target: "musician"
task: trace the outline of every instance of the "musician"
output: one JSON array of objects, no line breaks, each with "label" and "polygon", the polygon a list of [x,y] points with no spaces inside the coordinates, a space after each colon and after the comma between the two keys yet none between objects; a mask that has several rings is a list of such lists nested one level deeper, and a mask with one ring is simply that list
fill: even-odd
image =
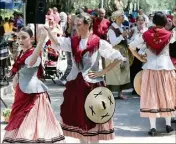
[{"label": "musician", "polygon": [[[112,13],[112,20],[114,21],[110,27],[109,26],[108,35],[108,39],[113,48],[120,51],[122,55],[123,55],[129,59],[125,62],[121,62],[121,64],[120,65],[116,65],[116,67],[106,74],[106,83],[111,90],[115,87],[119,88],[118,89],[118,96],[114,98],[125,100],[128,98],[122,95],[122,90],[125,89],[126,86],[129,82],[130,84],[130,72],[129,55],[127,46],[127,42],[128,32],[124,27],[122,24],[124,21],[124,14],[123,10],[119,10]],[[108,65],[112,63],[112,61],[107,59],[105,62],[105,66],[107,67]]]}]

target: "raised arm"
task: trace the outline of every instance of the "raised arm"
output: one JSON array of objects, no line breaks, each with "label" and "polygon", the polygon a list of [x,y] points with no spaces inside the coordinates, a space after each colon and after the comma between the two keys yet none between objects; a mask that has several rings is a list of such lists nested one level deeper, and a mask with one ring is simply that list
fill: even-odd
[{"label": "raised arm", "polygon": [[41,27],[41,32],[39,40],[37,46],[31,56],[30,63],[29,61],[29,66],[33,66],[36,62],[39,56],[40,52],[40,51],[44,45],[46,37],[47,37],[47,32],[45,28],[43,27]]},{"label": "raised arm", "polygon": [[51,31],[49,28],[50,27],[45,26],[44,28],[47,30],[49,39],[52,41],[50,42],[59,47],[60,47],[60,44],[57,40],[57,36],[53,33]]},{"label": "raised arm", "polygon": [[47,29],[49,39],[51,40],[51,47],[56,50],[59,51],[61,49],[64,51],[71,52],[71,42],[70,38],[64,37],[56,37],[58,36],[54,34],[49,28],[45,26],[46,31]]}]

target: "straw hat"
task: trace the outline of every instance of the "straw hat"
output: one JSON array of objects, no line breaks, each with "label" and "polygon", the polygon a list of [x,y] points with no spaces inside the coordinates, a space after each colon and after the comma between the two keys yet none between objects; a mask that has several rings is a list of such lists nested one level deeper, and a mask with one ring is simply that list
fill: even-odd
[{"label": "straw hat", "polygon": [[141,71],[137,73],[134,80],[134,88],[137,94],[140,95],[141,90],[142,76],[142,71]]},{"label": "straw hat", "polygon": [[84,107],[85,107],[85,111],[88,118],[95,123],[99,123],[100,124],[108,122],[112,117],[114,113],[115,109],[115,102],[114,97],[112,93],[108,88],[102,87],[98,87],[94,89],[93,89],[88,95],[86,99]]}]

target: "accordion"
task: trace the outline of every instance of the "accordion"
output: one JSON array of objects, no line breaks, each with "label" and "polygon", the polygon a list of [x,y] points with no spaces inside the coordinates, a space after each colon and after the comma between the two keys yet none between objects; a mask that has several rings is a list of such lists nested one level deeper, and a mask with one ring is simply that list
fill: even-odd
[{"label": "accordion", "polygon": [[176,58],[176,42],[172,43],[169,44],[169,49],[170,57],[175,58]]}]

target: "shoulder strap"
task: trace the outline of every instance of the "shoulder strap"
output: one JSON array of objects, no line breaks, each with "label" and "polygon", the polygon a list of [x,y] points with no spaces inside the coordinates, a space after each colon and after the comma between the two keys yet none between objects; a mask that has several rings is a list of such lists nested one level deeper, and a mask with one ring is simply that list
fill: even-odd
[{"label": "shoulder strap", "polygon": [[111,25],[109,28],[110,29],[111,29],[115,32],[116,36],[117,37],[121,35],[122,34],[119,29],[119,28],[116,29],[115,27]]}]

